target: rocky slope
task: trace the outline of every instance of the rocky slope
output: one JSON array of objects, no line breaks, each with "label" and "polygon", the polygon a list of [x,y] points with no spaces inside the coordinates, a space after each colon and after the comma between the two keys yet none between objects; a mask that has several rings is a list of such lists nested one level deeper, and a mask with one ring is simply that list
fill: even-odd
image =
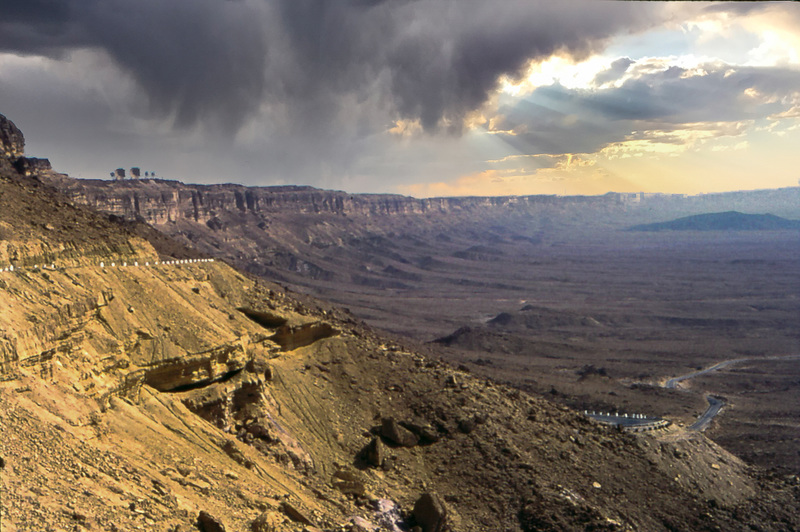
[{"label": "rocky slope", "polygon": [[[786,530],[800,527],[797,486],[765,478],[701,436],[687,437],[677,430],[654,436],[636,436],[607,430],[575,412],[447,366],[409,346],[390,342],[342,311],[239,273],[221,261],[174,258],[176,253],[192,254],[148,232],[74,205],[42,183],[40,174],[24,175],[8,163],[0,174],[1,221],[14,251],[4,256],[0,273],[0,465],[2,530],[249,530],[258,531],[371,530],[474,531],[497,530]],[[49,265],[37,263],[46,251]]]}]

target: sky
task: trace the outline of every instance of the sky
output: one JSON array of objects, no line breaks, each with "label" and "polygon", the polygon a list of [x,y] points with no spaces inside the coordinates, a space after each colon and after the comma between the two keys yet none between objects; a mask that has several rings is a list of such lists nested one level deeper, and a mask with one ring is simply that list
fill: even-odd
[{"label": "sky", "polygon": [[139,167],[160,177],[191,183],[294,184],[355,192],[399,193],[418,197],[531,194],[588,195],[621,192],[699,193],[798,186],[800,170],[800,5],[786,2],[619,2],[599,0],[503,0],[496,2],[455,0],[4,0],[0,9],[0,112],[16,123],[26,136],[28,156],[49,157],[55,169],[80,178],[106,178],[116,167]]}]

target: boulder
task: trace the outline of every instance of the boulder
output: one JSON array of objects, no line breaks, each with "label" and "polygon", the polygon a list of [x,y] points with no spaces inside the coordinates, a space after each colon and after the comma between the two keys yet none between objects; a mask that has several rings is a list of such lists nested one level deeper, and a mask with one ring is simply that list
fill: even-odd
[{"label": "boulder", "polygon": [[223,524],[217,519],[205,511],[201,511],[198,516],[197,521],[197,527],[202,532],[225,532],[226,530]]},{"label": "boulder", "polygon": [[393,418],[385,418],[382,420],[381,435],[389,441],[399,446],[410,447],[416,446],[419,442],[419,437],[412,432],[398,424]]},{"label": "boulder", "polygon": [[440,440],[441,436],[437,430],[425,421],[415,421],[411,422],[401,422],[400,425],[417,435],[421,443],[434,443]]},{"label": "boulder", "polygon": [[357,516],[354,516],[350,518],[349,532],[375,532],[378,528],[365,519]]},{"label": "boulder", "polygon": [[460,431],[466,434],[469,434],[474,431],[477,426],[477,424],[474,418],[463,418],[458,421],[458,427]]},{"label": "boulder", "polygon": [[310,519],[305,515],[297,508],[290,503],[286,501],[281,503],[280,509],[283,513],[293,521],[299,523],[307,525],[313,525]]},{"label": "boulder", "polygon": [[364,448],[363,453],[364,460],[369,464],[375,467],[380,467],[384,464],[386,457],[385,447],[380,438],[373,438],[368,445]]},{"label": "boulder", "polygon": [[281,530],[281,526],[283,522],[283,518],[278,513],[271,511],[266,511],[260,515],[252,522],[250,527],[252,532],[278,532]]},{"label": "boulder", "polygon": [[447,530],[447,512],[443,502],[436,494],[430,493],[424,493],[415,503],[413,511],[413,516],[416,523],[422,530],[422,532],[443,532]]},{"label": "boulder", "polygon": [[366,489],[363,479],[356,472],[346,469],[340,469],[334,473],[332,481],[332,486],[344,494],[350,494],[358,496],[364,496]]}]

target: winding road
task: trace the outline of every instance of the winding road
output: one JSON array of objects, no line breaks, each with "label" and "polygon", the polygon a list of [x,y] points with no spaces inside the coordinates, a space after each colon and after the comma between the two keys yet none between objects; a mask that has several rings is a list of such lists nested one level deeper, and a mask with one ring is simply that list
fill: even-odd
[{"label": "winding road", "polygon": [[694,378],[726,367],[737,363],[754,359],[742,358],[737,359],[733,359],[721,362],[711,367],[688,374],[681,376],[672,378],[666,381],[665,388],[672,389],[676,389],[682,381]]},{"label": "winding road", "polygon": [[706,396],[709,406],[704,412],[693,424],[688,427],[688,430],[692,430],[701,432],[705,430],[713,419],[721,410],[725,403],[725,402],[722,398],[709,395]]},{"label": "winding road", "polygon": [[[742,358],[726,360],[702,370],[696,371],[685,375],[672,378],[666,381],[664,387],[668,389],[680,389],[680,383],[687,380],[715,371],[722,369],[731,365],[746,362],[772,360],[783,360],[800,359],[800,355],[786,355],[784,356],[776,356],[753,358]],[[701,432],[706,429],[715,416],[719,414],[725,404],[724,398],[711,395],[706,395],[709,406],[705,411],[688,429]]]}]

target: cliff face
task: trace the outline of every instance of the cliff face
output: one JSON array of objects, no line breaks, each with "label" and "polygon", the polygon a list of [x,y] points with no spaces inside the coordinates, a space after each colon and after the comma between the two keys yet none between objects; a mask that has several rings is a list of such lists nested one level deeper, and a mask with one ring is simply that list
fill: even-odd
[{"label": "cliff face", "polygon": [[713,194],[694,196],[659,194],[625,194],[611,193],[601,196],[541,196],[461,197],[418,199],[404,196],[384,194],[352,194],[303,186],[248,187],[233,184],[213,185],[188,185],[176,181],[154,180],[105,181],[101,180],[76,180],[62,177],[53,182],[58,188],[76,202],[132,220],[139,219],[155,225],[185,221],[205,223],[225,214],[243,215],[264,218],[288,214],[350,216],[371,219],[406,217],[410,216],[422,219],[439,219],[443,216],[477,223],[491,221],[507,215],[572,217],[572,225],[583,223],[622,229],[631,224],[690,214],[715,211],[738,210],[749,212],[770,212],[787,217],[800,217],[800,187],[775,190]]},{"label": "cliff face", "polygon": [[460,213],[481,216],[491,212],[535,209],[557,205],[569,206],[575,204],[613,207],[622,203],[621,196],[559,198],[552,196],[475,197],[418,199],[398,195],[356,194],[297,186],[265,187],[246,187],[239,185],[187,185],[179,182],[160,180],[142,180],[119,182],[61,179],[56,186],[75,201],[129,219],[141,218],[152,224],[161,224],[183,220],[204,223],[223,213],[231,213],[264,216],[279,214],[327,214],[366,217],[392,217],[400,215],[431,215]]}]

